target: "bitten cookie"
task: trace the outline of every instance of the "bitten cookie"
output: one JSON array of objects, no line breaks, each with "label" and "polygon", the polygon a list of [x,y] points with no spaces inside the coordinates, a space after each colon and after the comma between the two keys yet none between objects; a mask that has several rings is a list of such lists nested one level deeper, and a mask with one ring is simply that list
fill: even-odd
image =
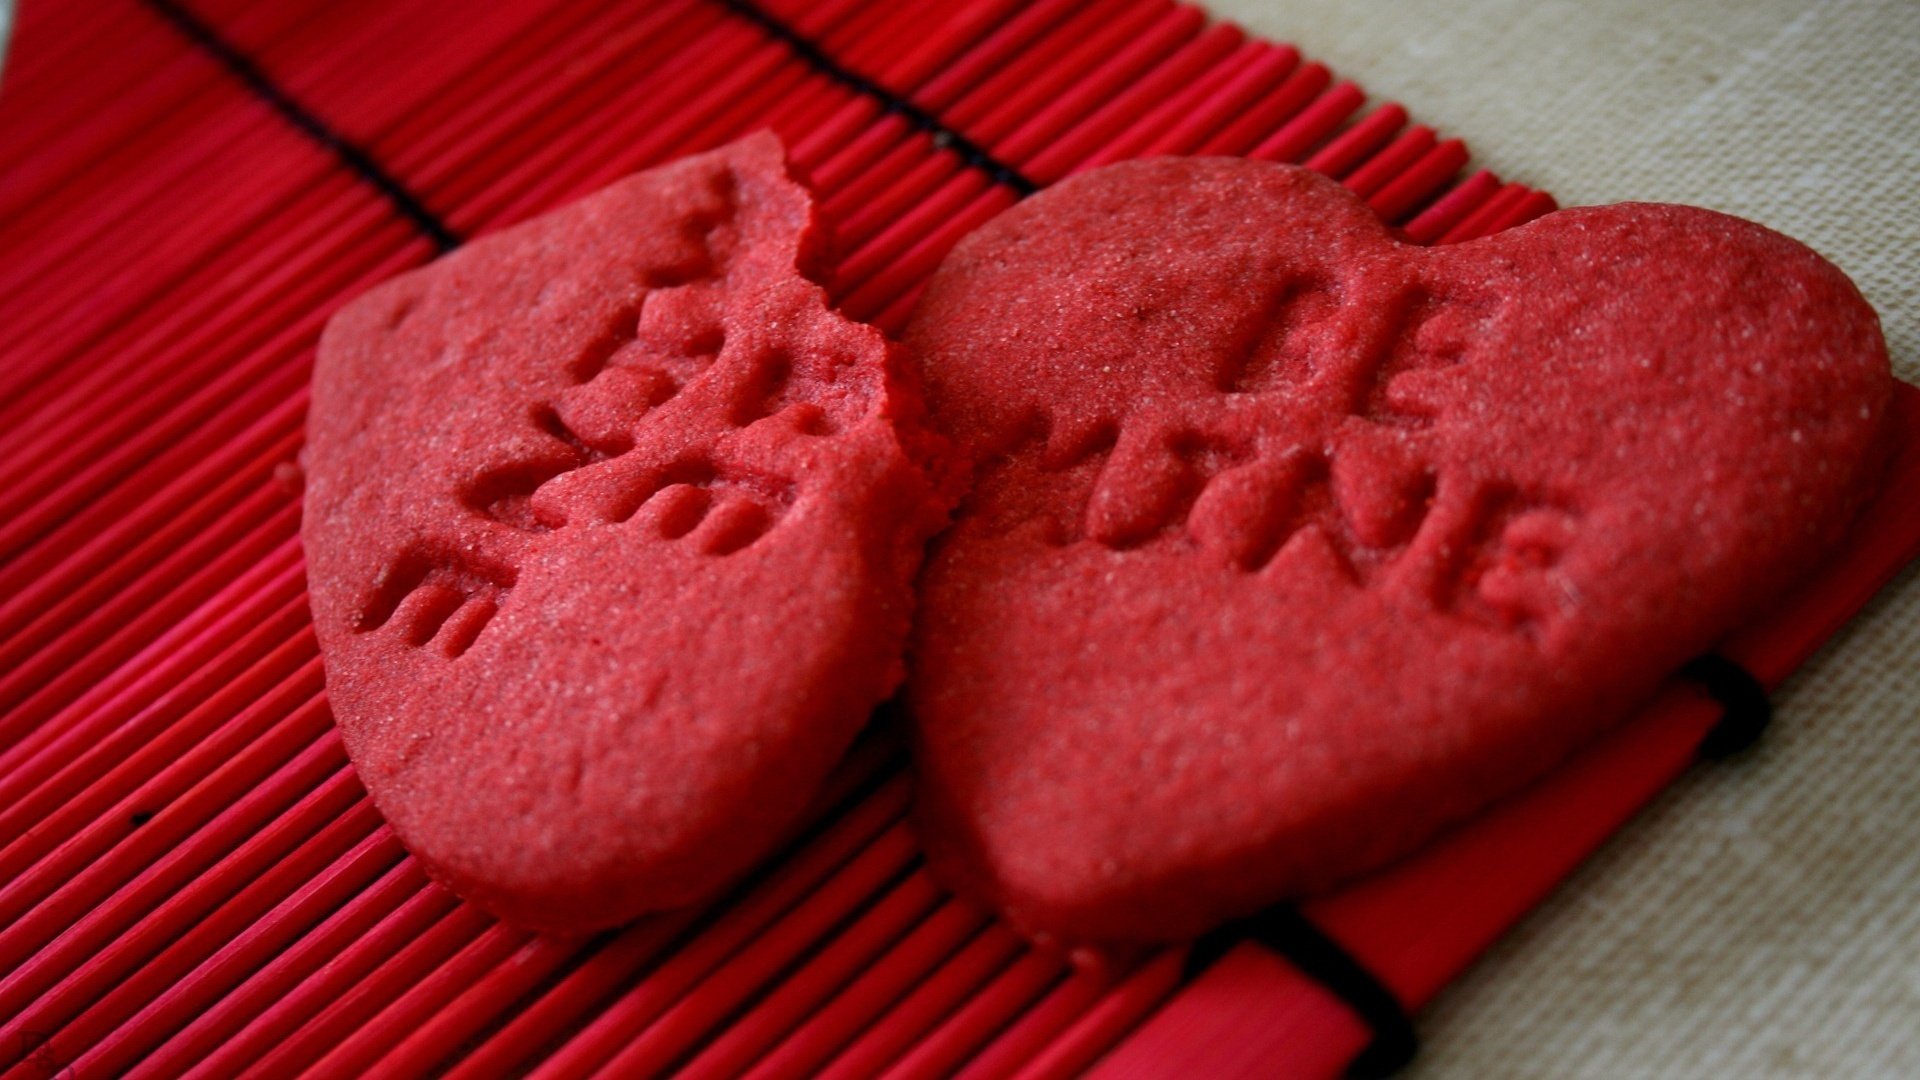
[{"label": "bitten cookie", "polygon": [[925,570],[910,680],[922,832],[935,870],[1036,936],[1083,944],[1170,941],[1380,866],[1533,779],[1650,696],[1661,679],[1782,593],[1839,537],[1878,478],[1891,373],[1875,315],[1842,273],[1799,244],[1756,225],[1704,210],[1647,204],[1571,210],[1485,240],[1430,250],[1402,243],[1338,185],[1299,169],[1242,160],[1167,160],[1122,164],[1073,178],[1017,206],[962,242],[935,275],[907,334],[935,422],[975,464],[975,488]]},{"label": "bitten cookie", "polygon": [[920,401],[879,332],[833,313],[816,281],[825,241],[808,192],[789,176],[778,140],[766,134],[624,180],[561,210],[503,231],[376,288],[338,314],[324,333],[314,380],[303,538],[330,699],[356,770],[399,836],[440,881],[523,927],[581,932],[708,896],[735,878],[790,828],[875,706],[897,683],[924,539],[944,521],[944,502],[929,481]]}]

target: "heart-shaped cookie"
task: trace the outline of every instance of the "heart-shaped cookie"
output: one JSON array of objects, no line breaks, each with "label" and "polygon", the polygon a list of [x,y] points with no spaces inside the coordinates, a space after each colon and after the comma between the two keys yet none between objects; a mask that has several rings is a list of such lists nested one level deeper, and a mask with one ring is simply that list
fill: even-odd
[{"label": "heart-shaped cookie", "polygon": [[359,774],[397,833],[437,876],[480,905],[526,927],[582,931],[708,895],[741,872],[792,824],[879,700],[899,681],[914,571],[945,506],[929,483],[918,395],[900,382],[896,353],[876,331],[833,313],[813,279],[824,242],[807,191],[788,176],[779,143],[765,135],[628,179],[556,212],[499,233],[373,290],[337,315],[325,332],[314,378],[304,530],[312,601],[334,711]]},{"label": "heart-shaped cookie", "polygon": [[1843,274],[1801,245],[1753,224],[1702,210],[1645,204],[1567,211],[1485,240],[1432,250],[1402,243],[1339,186],[1302,170],[1242,160],[1187,159],[1127,163],[1071,179],[1009,211],[959,244],[932,281],[907,335],[935,421],[976,463],[976,486],[924,571],[910,682],[923,834],[936,870],[1037,936],[1092,943],[1172,940],[1381,865],[1534,778],[1648,697],[1663,678],[1788,587],[1840,534],[1875,482],[1891,374],[1875,316]]}]

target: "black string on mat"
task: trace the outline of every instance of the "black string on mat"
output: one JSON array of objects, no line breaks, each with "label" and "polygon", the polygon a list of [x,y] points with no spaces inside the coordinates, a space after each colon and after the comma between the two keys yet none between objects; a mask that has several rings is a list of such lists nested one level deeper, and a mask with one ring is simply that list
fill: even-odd
[{"label": "black string on mat", "polygon": [[416,226],[441,254],[460,246],[464,240],[426,207],[423,201],[377,163],[365,149],[344,137],[269,78],[257,63],[176,0],[145,0],[146,4],[236,76],[253,95],[270,106],[290,124],[334,154],[342,164],[383,196],[400,215]]},{"label": "black string on mat", "polygon": [[[221,64],[293,126],[333,153],[340,162],[382,195],[405,218],[415,225],[441,254],[459,247],[464,241],[414,193],[376,162],[370,153],[338,132],[267,76],[257,63],[177,0],[143,0],[146,4]],[[716,0],[721,5],[786,45],[795,55],[826,76],[880,103],[888,113],[900,116],[913,128],[929,135],[936,146],[953,152],[962,162],[1024,198],[1039,191],[1040,185],[906,98],[845,67],[786,24],[744,0]]]},{"label": "black string on mat", "polygon": [[1389,1076],[1405,1067],[1418,1052],[1418,1036],[1410,1016],[1395,994],[1338,943],[1292,905],[1284,903],[1252,917],[1227,924],[1198,939],[1188,953],[1184,972],[1191,980],[1241,941],[1253,941],[1273,951],[1346,1005],[1371,1030],[1371,1041],[1348,1065],[1347,1076],[1360,1080]]},{"label": "black string on mat", "polygon": [[818,71],[863,95],[877,100],[888,113],[900,116],[913,128],[929,135],[937,146],[951,151],[967,165],[984,173],[996,183],[1008,188],[1024,198],[1037,192],[1041,186],[1013,167],[999,160],[959,131],[946,125],[937,117],[874,81],[843,66],[814,43],[781,21],[745,0],[716,0],[725,8],[758,26],[767,33],[785,44],[799,57]]},{"label": "black string on mat", "polygon": [[[1344,1003],[1371,1030],[1372,1040],[1348,1066],[1349,1078],[1385,1078],[1405,1067],[1418,1052],[1417,1032],[1403,1004],[1376,976],[1292,905],[1280,905],[1249,919],[1235,921],[1208,934],[1195,943],[1187,956],[1186,975],[1191,980],[1241,941],[1254,941],[1272,950]],[[1684,665],[1677,675],[1698,685],[1724,709],[1721,719],[1704,737],[1697,752],[1706,759],[1721,759],[1746,749],[1756,742],[1770,722],[1772,709],[1765,687],[1743,666],[1718,653],[1708,653]]]},{"label": "black string on mat", "polygon": [[1708,653],[1690,662],[1679,670],[1680,677],[1697,684],[1724,709],[1722,717],[1703,739],[1698,749],[1700,757],[1717,760],[1736,754],[1752,746],[1764,732],[1771,720],[1772,706],[1766,689],[1755,676],[1742,665],[1718,653]]}]

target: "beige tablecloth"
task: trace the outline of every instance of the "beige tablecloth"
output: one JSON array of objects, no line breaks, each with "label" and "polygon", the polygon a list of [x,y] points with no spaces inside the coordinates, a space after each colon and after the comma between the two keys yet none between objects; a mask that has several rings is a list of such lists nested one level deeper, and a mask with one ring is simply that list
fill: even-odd
[{"label": "beige tablecloth", "polygon": [[[1788,687],[1764,746],[1735,763],[1699,768],[1632,825],[1420,1020],[1426,1044],[1415,1077],[1920,1076],[1920,578],[1909,571]],[[1446,133],[1464,137],[1483,165],[1554,192],[1566,205],[1640,199],[1695,203],[1755,219],[1808,242],[1849,272],[1881,313],[1899,376],[1920,382],[1920,9],[1917,0],[1753,0],[1667,4],[1656,0],[1212,0],[1213,9],[1268,37],[1286,40]]]}]

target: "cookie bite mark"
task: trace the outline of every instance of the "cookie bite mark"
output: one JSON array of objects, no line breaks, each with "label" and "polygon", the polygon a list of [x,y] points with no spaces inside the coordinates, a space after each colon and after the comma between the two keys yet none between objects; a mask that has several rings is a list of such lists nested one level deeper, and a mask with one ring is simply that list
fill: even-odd
[{"label": "cookie bite mark", "polygon": [[[624,179],[571,205],[481,238],[398,281],[420,300],[400,334],[386,330],[394,288],[350,305],[322,337],[309,423],[313,470],[302,530],[330,700],[350,758],[399,838],[462,898],[522,928],[580,934],[717,895],[787,837],[859,730],[898,683],[918,561],[951,502],[918,396],[878,332],[838,314],[811,273],[828,244],[816,208],[769,134]],[[460,364],[435,362],[447,336],[458,338]]]}]

